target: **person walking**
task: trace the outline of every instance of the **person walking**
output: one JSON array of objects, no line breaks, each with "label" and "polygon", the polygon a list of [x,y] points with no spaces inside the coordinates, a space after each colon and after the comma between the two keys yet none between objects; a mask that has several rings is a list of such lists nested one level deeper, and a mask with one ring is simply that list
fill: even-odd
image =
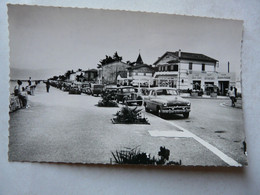
[{"label": "person walking", "polygon": [[236,95],[235,88],[231,86],[229,92],[228,90],[228,94],[231,100],[231,106],[234,107],[235,107],[236,97]]},{"label": "person walking", "polygon": [[46,85],[46,89],[47,93],[49,93],[50,85],[49,79],[48,81],[47,79]]}]

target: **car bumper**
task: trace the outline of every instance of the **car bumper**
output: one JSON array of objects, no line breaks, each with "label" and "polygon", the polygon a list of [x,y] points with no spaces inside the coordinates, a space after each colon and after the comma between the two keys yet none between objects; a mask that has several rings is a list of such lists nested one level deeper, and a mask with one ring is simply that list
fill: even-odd
[{"label": "car bumper", "polygon": [[192,110],[189,109],[175,110],[171,108],[167,109],[162,109],[161,112],[165,114],[179,114],[188,113]]}]

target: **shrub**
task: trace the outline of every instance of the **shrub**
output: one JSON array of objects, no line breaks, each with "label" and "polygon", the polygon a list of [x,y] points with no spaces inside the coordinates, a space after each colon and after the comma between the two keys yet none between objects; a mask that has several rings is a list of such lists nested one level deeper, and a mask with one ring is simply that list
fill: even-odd
[{"label": "shrub", "polygon": [[123,150],[117,151],[114,153],[115,152],[111,152],[114,159],[115,163],[120,164],[141,164],[160,165],[181,165],[181,160],[178,162],[173,161],[169,161],[170,151],[170,150],[164,147],[160,147],[160,151],[158,153],[159,158],[156,159],[155,156],[152,157],[146,153],[140,151],[139,146],[136,147],[132,149],[130,148],[126,148]]},{"label": "shrub", "polygon": [[103,99],[98,102],[98,106],[103,107],[118,107],[118,105],[112,98],[112,94],[107,92],[103,92],[101,96],[102,98]]},{"label": "shrub", "polygon": [[138,124],[140,123],[145,124],[149,124],[148,120],[146,118],[142,117],[141,112],[142,109],[137,109],[137,107],[133,108],[134,109],[127,107],[129,106],[123,106],[120,111],[119,111],[114,115],[116,116],[112,121],[115,123],[133,124]]}]

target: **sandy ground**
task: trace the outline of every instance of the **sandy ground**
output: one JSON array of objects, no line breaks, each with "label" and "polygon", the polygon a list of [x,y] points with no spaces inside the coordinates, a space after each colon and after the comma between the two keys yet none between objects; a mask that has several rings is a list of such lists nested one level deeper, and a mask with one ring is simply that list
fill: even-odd
[{"label": "sandy ground", "polygon": [[[143,112],[144,116],[148,118],[150,125],[134,125],[112,124],[111,119],[120,108],[105,108],[97,107],[96,105],[100,97],[94,97],[83,94],[81,95],[71,95],[54,88],[50,88],[50,93],[46,93],[44,84],[36,86],[35,96],[29,96],[30,109],[22,109],[10,114],[9,160],[14,161],[30,161],[53,162],[78,163],[89,163],[110,164],[113,159],[111,151],[123,149],[126,147],[133,148],[139,145],[141,150],[157,157],[160,146],[164,146],[171,151],[170,160],[178,161],[181,160],[183,165],[192,165],[223,166],[227,165],[224,161],[210,151],[192,138],[152,137],[148,131],[181,131],[170,123],[172,122],[180,124],[187,128],[193,123],[194,129],[193,133],[197,133],[210,143],[218,147],[243,164],[245,161],[245,157],[241,158],[242,154],[241,145],[241,139],[244,135],[240,135],[232,144],[226,143],[214,132],[214,127],[209,132],[197,127],[212,125],[209,121],[204,124],[200,124],[201,120],[197,122],[196,117],[202,116],[204,112],[194,115],[196,107],[193,110],[190,118],[178,120],[178,118],[162,119],[150,113]],[[228,124],[229,119],[225,119]]]}]

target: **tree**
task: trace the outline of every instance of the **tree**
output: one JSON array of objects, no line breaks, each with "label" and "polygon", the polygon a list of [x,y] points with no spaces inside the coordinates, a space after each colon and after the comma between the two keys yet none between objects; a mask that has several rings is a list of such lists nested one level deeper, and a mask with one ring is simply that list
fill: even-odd
[{"label": "tree", "polygon": [[115,62],[120,61],[122,61],[122,57],[117,55],[119,54],[116,52],[115,52],[113,56],[113,59],[111,56],[107,56],[107,54],[105,58],[99,61],[100,63],[99,65],[98,63],[98,68],[102,67],[104,65]]}]

